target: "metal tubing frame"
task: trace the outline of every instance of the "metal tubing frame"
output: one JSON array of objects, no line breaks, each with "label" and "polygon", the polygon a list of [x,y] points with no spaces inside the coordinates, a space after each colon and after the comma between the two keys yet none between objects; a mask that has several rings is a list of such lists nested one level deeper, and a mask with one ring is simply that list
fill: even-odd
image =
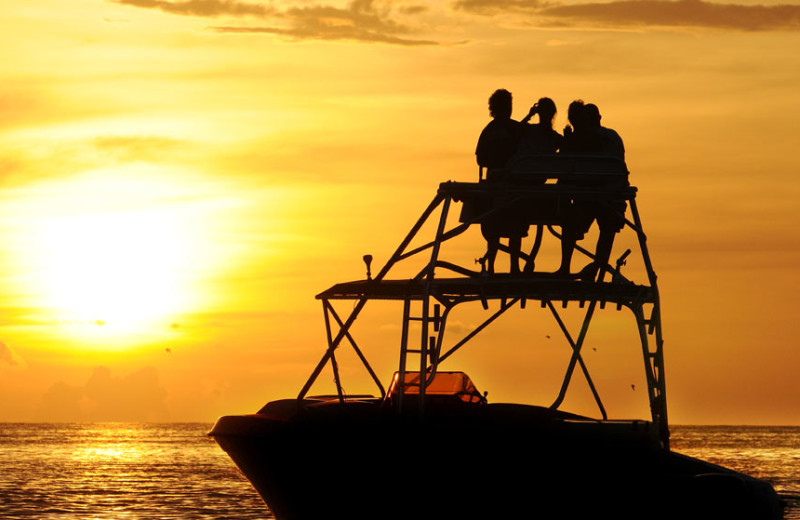
[{"label": "metal tubing frame", "polygon": [[[425,376],[428,367],[429,347],[428,331],[429,327],[431,286],[434,279],[436,264],[449,211],[451,197],[447,196],[444,199],[430,259],[428,264],[422,299],[422,309],[420,337],[420,358],[419,362],[420,380],[419,400],[420,412],[424,411],[426,388],[429,382],[429,377],[432,379],[435,374],[435,365],[429,376]],[[405,373],[400,373],[400,383],[399,394],[405,393]],[[407,351],[403,354],[407,355]]]},{"label": "metal tubing frame", "polygon": [[[385,397],[386,393],[385,389],[361,350],[348,330],[345,332],[345,336],[371,377],[378,388],[382,398]],[[329,327],[329,321],[327,316],[328,312],[338,324],[340,328],[344,326],[344,324],[329,301],[326,298],[323,302],[323,306],[326,316],[326,327]],[[343,400],[343,396],[340,392],[340,400]],[[328,336],[330,339],[330,330],[328,330]],[[339,384],[337,388],[342,388]]]},{"label": "metal tubing frame", "polygon": [[[368,301],[368,297],[362,297],[358,301],[334,340],[329,340],[329,345],[326,352],[318,363],[308,380],[298,395],[297,399],[302,400],[306,395],[331,357],[333,353],[361,311]],[[443,197],[438,193],[428,206],[393,254],[381,270],[373,280],[378,281],[382,280],[391,268],[398,260],[405,249],[430,215],[442,201]]]},{"label": "metal tubing frame", "polygon": [[444,355],[440,356],[439,361],[440,363],[454,353],[475,336],[509,309],[515,305],[522,298],[515,298],[509,303],[502,303],[500,309],[478,326],[448,350]]},{"label": "metal tubing frame", "polygon": [[324,312],[325,325],[328,343],[328,355],[333,373],[338,396],[340,402],[344,402],[344,394],[338,369],[338,364],[336,361],[334,349],[332,346],[331,337],[331,330],[329,316],[328,312]]},{"label": "metal tubing frame", "polygon": [[[637,320],[642,346],[648,384],[649,397],[653,422],[657,425],[664,447],[669,451],[669,428],[666,401],[666,385],[663,346],[662,326],[660,312],[660,298],[657,286],[657,276],[654,270],[646,244],[647,238],[643,230],[643,226],[635,199],[630,199],[631,212],[634,220],[632,228],[636,231],[639,242],[641,252],[654,298],[650,320],[645,319],[643,306],[640,302],[632,307]],[[647,336],[654,333],[654,350],[651,351]]]},{"label": "metal tubing frame", "polygon": [[[428,325],[430,320],[431,288],[442,242],[461,234],[472,224],[498,210],[494,208],[446,231],[446,223],[452,196],[437,194],[373,281],[379,282],[396,263],[432,247],[430,260],[416,278],[425,278],[422,306],[420,341],[420,372],[434,374],[439,364],[449,357],[506,311],[525,298],[515,297],[509,303],[503,300],[498,310],[429,365]],[[642,302],[634,302],[630,307],[636,319],[642,345],[652,418],[659,428],[664,446],[669,449],[669,435],[666,408],[666,395],[660,311],[656,277],[646,244],[646,238],[634,196],[625,197],[630,204],[633,222],[625,218],[625,224],[636,233],[654,300],[650,320],[646,318]],[[346,321],[342,322],[327,299],[323,301],[328,341],[328,348],[298,396],[298,400],[304,398],[326,364],[331,361],[339,399],[344,399],[335,352],[344,337],[348,340],[385,398],[385,391],[348,330],[368,300],[364,295],[358,300]],[[546,303],[573,350],[560,393],[550,408],[557,408],[563,401],[576,365],[580,365],[604,420],[607,414],[580,352],[599,300],[593,298],[589,304],[577,340],[573,339],[551,301]],[[435,239],[406,252],[407,247],[436,208],[444,202]],[[400,368],[402,378],[406,367],[411,299],[405,298],[404,305]],[[443,302],[446,309],[440,320],[441,327],[435,342],[430,345],[439,354],[443,346],[444,324],[452,308],[463,301]],[[607,266],[599,272],[598,282],[602,282],[605,271],[621,276],[612,266]],[[329,312],[340,328],[336,336],[332,335]],[[424,395],[428,378],[420,377],[420,394]],[[593,254],[577,245],[577,250],[592,259]],[[647,336],[655,334],[655,344],[651,347]],[[400,398],[402,403],[403,385],[401,379]],[[511,197],[508,205],[520,199]],[[560,236],[548,225],[552,235]],[[470,271],[463,267],[465,276]]]},{"label": "metal tubing frame", "polygon": [[596,304],[596,300],[592,301],[586,313],[577,343],[573,340],[566,326],[550,300],[547,300],[546,304],[556,320],[564,335],[572,348],[573,352],[559,394],[556,399],[550,407],[552,409],[558,409],[565,397],[569,385],[576,361],[580,366],[604,420],[608,418],[607,413],[583,359],[580,353]]},{"label": "metal tubing frame", "polygon": [[405,391],[403,387],[405,383],[404,378],[406,371],[407,355],[407,349],[409,333],[409,324],[411,300],[407,298],[403,302],[403,312],[401,336],[401,347],[399,364],[398,368],[399,382],[403,391],[398,392],[398,408],[402,409]]},{"label": "metal tubing frame", "polygon": [[636,319],[641,342],[650,404],[653,423],[657,425],[664,448],[669,449],[669,433],[666,403],[666,392],[662,342],[660,336],[660,319],[656,327],[655,350],[651,351],[648,340],[647,321],[644,315],[643,304],[638,304],[631,307]]}]

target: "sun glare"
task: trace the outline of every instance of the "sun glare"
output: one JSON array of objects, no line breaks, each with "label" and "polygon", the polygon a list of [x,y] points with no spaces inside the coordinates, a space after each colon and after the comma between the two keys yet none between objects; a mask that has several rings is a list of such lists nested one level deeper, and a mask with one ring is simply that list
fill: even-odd
[{"label": "sun glare", "polygon": [[48,304],[62,313],[62,318],[72,322],[117,325],[124,323],[141,325],[157,317],[180,311],[186,304],[182,301],[185,288],[179,287],[180,268],[188,261],[188,245],[176,222],[153,210],[73,216],[43,221],[40,238],[43,252],[49,260],[41,273],[42,290],[47,296]]},{"label": "sun glare", "polygon": [[220,263],[215,257],[207,235],[214,226],[215,207],[209,201],[219,197],[218,193],[198,193],[197,184],[171,172],[149,170],[145,168],[93,172],[74,179],[45,182],[27,189],[25,206],[15,208],[15,233],[24,235],[24,246],[15,251],[14,266],[21,274],[21,290],[31,295],[31,305],[43,310],[60,327],[88,336],[103,336],[153,332],[158,329],[167,331],[174,316],[198,310],[203,301],[199,293],[203,275]]}]

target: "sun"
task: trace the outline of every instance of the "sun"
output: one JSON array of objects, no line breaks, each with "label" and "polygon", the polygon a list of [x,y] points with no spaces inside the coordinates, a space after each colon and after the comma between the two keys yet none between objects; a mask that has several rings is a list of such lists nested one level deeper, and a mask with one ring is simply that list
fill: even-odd
[{"label": "sun", "polygon": [[178,312],[186,307],[185,294],[187,289],[181,286],[181,269],[189,260],[189,248],[177,222],[162,211],[152,209],[147,210],[101,213],[66,217],[44,221],[39,239],[47,259],[41,271],[41,288],[46,300],[46,305],[58,311],[61,320],[74,323],[91,323],[103,325],[137,324],[143,325],[165,315]]},{"label": "sun", "polygon": [[33,305],[49,315],[51,320],[64,328],[103,331],[107,334],[130,334],[168,328],[174,316],[197,311],[202,302],[201,288],[204,274],[212,271],[219,262],[207,236],[214,226],[213,194],[198,193],[194,183],[172,172],[144,170],[140,167],[134,171],[125,169],[90,173],[77,178],[40,185],[27,194],[28,206],[20,209],[21,237],[16,267],[28,293],[33,295]]}]

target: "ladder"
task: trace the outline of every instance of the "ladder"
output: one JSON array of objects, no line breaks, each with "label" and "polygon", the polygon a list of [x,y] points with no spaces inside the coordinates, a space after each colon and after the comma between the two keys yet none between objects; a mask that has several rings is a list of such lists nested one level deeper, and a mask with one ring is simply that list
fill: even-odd
[{"label": "ladder", "polygon": [[[416,387],[419,398],[420,413],[424,411],[426,388],[435,375],[438,364],[439,351],[444,330],[440,304],[433,303],[432,286],[435,279],[435,269],[444,235],[451,198],[446,196],[443,201],[443,205],[431,250],[430,260],[420,274],[425,280],[420,300],[415,301],[408,295],[404,300],[399,364],[398,371],[398,411],[402,411],[404,398],[408,388]],[[407,382],[406,374],[408,370],[409,358],[418,355],[418,369],[420,377],[418,382]],[[420,334],[418,348],[413,348],[409,341],[411,322],[420,322]],[[412,307],[416,303],[419,308],[416,314],[412,314]]]}]

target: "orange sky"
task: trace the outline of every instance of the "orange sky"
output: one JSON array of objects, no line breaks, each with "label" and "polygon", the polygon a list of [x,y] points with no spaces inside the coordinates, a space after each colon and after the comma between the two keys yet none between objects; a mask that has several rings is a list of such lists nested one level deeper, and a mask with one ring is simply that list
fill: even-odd
[{"label": "orange sky", "polygon": [[[556,127],[563,128],[567,103],[579,97],[599,105],[604,123],[621,133],[661,288],[670,419],[674,423],[800,424],[795,313],[800,306],[800,224],[797,141],[800,134],[800,4],[764,4],[752,0],[736,5],[701,1],[531,2],[501,0],[260,2],[205,0],[33,0],[4,4],[0,30],[0,172],[0,420],[214,420],[218,414],[256,411],[268,399],[296,395],[322,352],[325,336],[317,293],[336,282],[363,277],[362,255],[370,252],[381,265],[432,197],[440,180],[475,180],[474,145],[487,120],[486,99],[496,87],[512,90],[518,119],[539,96],[552,96],[559,108]],[[565,345],[518,348],[519,341],[558,333],[553,322],[520,316],[486,334],[482,344],[459,360],[492,400],[552,401],[569,355]],[[612,416],[648,415],[639,382],[641,365],[629,316],[611,316],[589,334],[601,388]],[[369,310],[361,332],[377,346],[372,355],[386,380],[396,359],[399,306]],[[571,404],[581,412],[586,404],[577,388]]]}]

